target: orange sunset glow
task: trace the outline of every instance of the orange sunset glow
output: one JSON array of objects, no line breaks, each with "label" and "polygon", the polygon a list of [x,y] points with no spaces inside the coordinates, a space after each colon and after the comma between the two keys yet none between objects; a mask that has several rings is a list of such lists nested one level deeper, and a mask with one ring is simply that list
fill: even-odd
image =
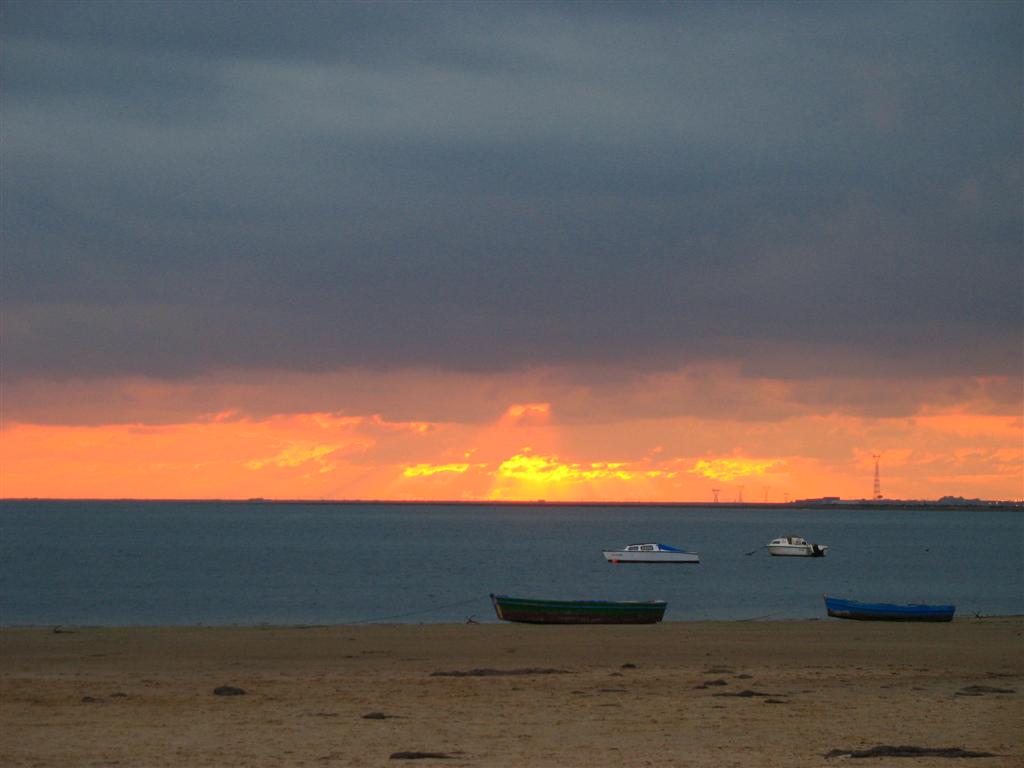
[{"label": "orange sunset glow", "polygon": [[[244,408],[223,408],[213,415],[168,422],[65,424],[7,422],[0,446],[4,497],[449,500],[508,501],[710,501],[716,493],[722,501],[773,502],[825,496],[869,498],[872,487],[875,454],[880,454],[883,495],[888,498],[935,498],[946,495],[1017,500],[1022,494],[1021,418],[1010,413],[980,412],[979,403],[921,407],[907,415],[881,416],[817,411],[786,400],[788,390],[777,382],[744,382],[734,378],[724,390],[740,387],[774,417],[759,420],[750,413],[712,418],[686,413],[686,403],[676,403],[677,414],[654,417],[609,411],[598,419],[581,417],[581,405],[597,401],[574,388],[551,390],[556,400],[509,402],[493,407],[491,418],[459,418],[451,408],[444,419],[429,416],[437,407],[423,403],[424,418],[393,419],[379,413],[296,412],[246,415]],[[450,385],[474,388],[481,383],[471,376]],[[639,396],[636,392],[617,392],[615,403]],[[672,386],[685,392],[684,374]],[[182,386],[180,397],[189,398],[190,388]]]}]

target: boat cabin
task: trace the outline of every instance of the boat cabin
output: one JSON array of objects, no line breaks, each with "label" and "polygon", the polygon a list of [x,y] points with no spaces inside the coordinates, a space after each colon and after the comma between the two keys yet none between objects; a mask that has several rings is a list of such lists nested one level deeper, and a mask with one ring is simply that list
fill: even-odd
[{"label": "boat cabin", "polygon": [[808,542],[803,537],[795,536],[787,536],[774,539],[771,543],[772,545],[779,544],[787,544],[801,546],[807,546]]}]

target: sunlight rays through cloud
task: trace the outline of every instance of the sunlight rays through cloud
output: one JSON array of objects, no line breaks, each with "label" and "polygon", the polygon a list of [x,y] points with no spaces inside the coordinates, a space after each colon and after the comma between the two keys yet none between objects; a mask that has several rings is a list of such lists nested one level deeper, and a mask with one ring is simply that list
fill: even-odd
[{"label": "sunlight rays through cloud", "polygon": [[747,477],[765,475],[773,470],[785,467],[785,462],[777,459],[760,460],[741,458],[720,458],[710,460],[702,459],[696,462],[692,468],[686,471],[694,474],[698,474],[713,480],[731,481]]}]

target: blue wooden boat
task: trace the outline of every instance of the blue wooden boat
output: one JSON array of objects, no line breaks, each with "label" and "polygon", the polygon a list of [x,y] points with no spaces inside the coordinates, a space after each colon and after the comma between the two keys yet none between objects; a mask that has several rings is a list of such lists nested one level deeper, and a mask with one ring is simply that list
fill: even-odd
[{"label": "blue wooden boat", "polygon": [[492,594],[491,598],[498,618],[507,621],[542,624],[644,624],[661,622],[668,603],[659,600],[642,601],[555,600],[518,598]]},{"label": "blue wooden boat", "polygon": [[947,622],[952,620],[955,610],[955,605],[902,604],[870,603],[831,597],[825,594],[824,599],[828,615],[832,617],[859,620],[906,621]]}]

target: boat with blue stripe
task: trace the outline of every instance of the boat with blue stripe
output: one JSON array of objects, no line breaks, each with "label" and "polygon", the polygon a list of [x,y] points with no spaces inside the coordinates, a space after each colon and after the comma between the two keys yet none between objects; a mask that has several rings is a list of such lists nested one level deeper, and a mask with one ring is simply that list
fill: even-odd
[{"label": "boat with blue stripe", "polygon": [[601,550],[605,558],[609,563],[663,563],[676,564],[685,563],[694,564],[699,563],[699,555],[691,551],[661,543],[644,543],[642,544],[631,544],[621,549],[615,550]]},{"label": "boat with blue stripe", "polygon": [[940,622],[948,622],[952,620],[955,612],[955,605],[870,603],[833,597],[824,594],[824,599],[828,616],[837,618],[861,620]]}]

